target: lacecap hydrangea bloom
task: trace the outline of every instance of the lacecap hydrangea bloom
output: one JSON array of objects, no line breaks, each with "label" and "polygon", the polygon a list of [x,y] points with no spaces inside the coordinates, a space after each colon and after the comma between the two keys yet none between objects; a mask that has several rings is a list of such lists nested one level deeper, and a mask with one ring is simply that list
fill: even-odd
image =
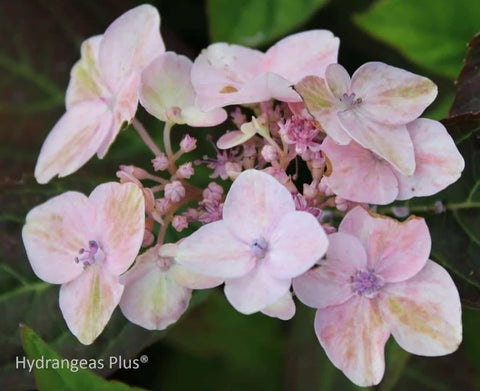
[{"label": "lacecap hydrangea bloom", "polygon": [[[163,330],[174,324],[187,310],[195,291],[223,286],[226,298],[235,309],[245,315],[259,312],[286,321],[295,315],[295,299],[317,310],[314,327],[319,341],[330,359],[353,382],[362,386],[378,384],[384,375],[384,346],[390,335],[408,352],[429,357],[453,352],[462,340],[461,309],[458,292],[446,270],[430,259],[431,238],[424,218],[410,215],[408,207],[402,206],[402,222],[374,212],[379,204],[384,214],[398,214],[398,207],[387,206],[394,201],[434,195],[459,179],[465,162],[442,123],[420,117],[437,95],[437,87],[430,79],[377,61],[364,64],[351,76],[337,61],[340,40],[329,31],[319,29],[289,35],[264,52],[226,42],[212,43],[194,59],[166,50],[159,30],[160,16],[154,6],[140,5],[116,19],[103,34],[87,39],[82,46],[80,60],[73,66],[66,96],[67,109],[45,140],[34,172],[39,184],[74,173],[95,154],[103,158],[122,127],[129,123],[149,150],[142,168],[126,162],[115,172],[120,183],[105,183],[95,188],[89,197],[77,192],[63,193],[29,211],[23,231],[23,240],[31,266],[40,279],[60,285],[60,308],[69,328],[82,344],[92,344],[107,324],[117,305],[129,321],[149,330]],[[139,102],[154,119],[164,123],[162,144],[158,144],[135,115]],[[229,129],[215,140],[204,128],[223,124]],[[170,134],[190,127],[176,146]],[[441,212],[438,199],[425,210]],[[211,141],[213,149],[204,150],[204,140]]]}]

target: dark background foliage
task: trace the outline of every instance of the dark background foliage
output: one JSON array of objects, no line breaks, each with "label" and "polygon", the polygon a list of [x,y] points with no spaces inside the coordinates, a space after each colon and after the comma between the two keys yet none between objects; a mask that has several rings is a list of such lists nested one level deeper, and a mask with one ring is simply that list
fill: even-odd
[{"label": "dark background foliage", "polygon": [[[147,354],[149,361],[136,370],[103,370],[98,373],[131,385],[156,390],[317,390],[321,391],[358,389],[329,363],[316,340],[312,325],[314,312],[300,305],[294,320],[283,322],[260,315],[244,316],[232,310],[219,291],[197,294],[191,309],[178,323],[164,332],[149,332],[127,322],[118,311],[104,332],[92,346],[84,347],[67,330],[58,307],[58,287],[41,282],[32,273],[22,245],[20,233],[28,209],[65,190],[80,190],[88,193],[98,183],[115,179],[116,167],[121,163],[145,165],[150,157],[131,131],[122,132],[105,161],[92,160],[75,175],[40,186],[33,179],[33,169],[42,142],[64,110],[64,96],[71,66],[79,57],[79,46],[85,38],[102,32],[117,16],[142,2],[135,0],[0,0],[0,348],[0,388],[7,390],[29,390],[129,389],[118,383],[107,383],[87,372],[71,373],[38,372],[36,385],[32,374],[15,368],[15,356],[55,356],[53,349],[68,358],[106,358],[113,355],[129,358]],[[480,389],[480,311],[480,246],[480,38],[472,40],[465,67],[455,87],[454,82],[463,67],[462,60],[467,54],[467,44],[480,29],[480,3],[476,0],[360,0],[356,1],[336,0],[155,0],[162,17],[162,32],[167,48],[193,58],[212,41],[228,41],[265,49],[273,42],[292,32],[316,28],[330,29],[341,38],[340,62],[351,72],[366,61],[378,60],[428,76],[439,85],[439,98],[426,115],[436,119],[446,118],[458,89],[451,115],[445,122],[465,158],[467,166],[461,180],[439,195],[415,200],[407,204],[413,211],[426,217],[431,228],[434,244],[432,257],[449,269],[459,287],[464,305],[464,342],[459,351],[447,357],[435,358],[414,357],[402,351],[391,341],[387,347],[387,367],[385,380],[376,388],[383,391],[422,390],[443,391]],[[21,341],[19,323],[27,324],[47,342],[46,346],[30,328],[22,328],[25,353]],[[446,213],[434,214],[434,201],[443,201]],[[155,133],[159,125],[151,122],[148,129]],[[208,132],[199,129],[197,136],[203,140]],[[382,212],[391,213],[391,208],[383,208]],[[149,123],[144,112],[138,114]]]}]

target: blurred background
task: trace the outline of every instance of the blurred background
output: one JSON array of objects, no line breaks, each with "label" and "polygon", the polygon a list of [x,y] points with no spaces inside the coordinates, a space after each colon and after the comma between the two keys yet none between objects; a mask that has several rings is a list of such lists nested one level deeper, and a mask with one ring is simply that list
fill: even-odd
[{"label": "blurred background", "polygon": [[[129,358],[147,355],[149,360],[138,369],[100,370],[101,375],[150,390],[289,390],[346,391],[358,389],[330,364],[317,341],[313,329],[314,311],[298,304],[295,319],[284,322],[261,315],[243,316],[229,306],[220,290],[196,294],[190,309],[178,323],[164,332],[149,332],[127,322],[117,310],[106,330],[92,346],[84,347],[69,334],[58,307],[58,287],[43,283],[32,273],[24,251],[20,234],[26,213],[34,206],[65,190],[78,190],[88,193],[99,183],[115,179],[118,164],[148,164],[151,155],[131,131],[122,132],[104,161],[94,158],[75,175],[40,186],[34,181],[33,170],[42,142],[64,111],[64,98],[71,66],[78,60],[80,43],[87,37],[102,33],[117,16],[143,2],[135,0],[0,0],[0,352],[0,389],[13,391],[36,389],[34,376],[26,370],[15,369],[15,357],[24,355],[19,326],[20,322],[30,327],[53,349],[68,358],[104,358],[114,355]],[[159,0],[149,2],[159,9],[162,19],[161,30],[167,49],[186,55],[192,59],[211,42],[224,41],[265,49],[288,34],[309,29],[328,29],[341,38],[339,61],[351,73],[366,61],[381,61],[430,77],[439,85],[439,97],[425,116],[435,119],[446,118],[455,96],[455,80],[461,71],[468,43],[480,29],[480,2],[475,0],[222,0]],[[467,192],[475,197],[465,216],[430,216],[433,237],[438,247],[434,249],[434,258],[449,268],[460,288],[464,305],[464,342],[458,352],[442,358],[414,357],[402,351],[391,340],[387,347],[387,366],[385,379],[375,390],[480,391],[480,308],[480,222],[480,144],[463,144],[461,150],[467,152],[467,179],[436,199],[460,199]],[[159,123],[151,123],[141,109],[138,114],[160,143]],[[207,129],[195,134],[206,148]],[[480,99],[480,76],[477,91],[473,87],[470,99]],[[476,141],[478,133],[469,130]]]}]

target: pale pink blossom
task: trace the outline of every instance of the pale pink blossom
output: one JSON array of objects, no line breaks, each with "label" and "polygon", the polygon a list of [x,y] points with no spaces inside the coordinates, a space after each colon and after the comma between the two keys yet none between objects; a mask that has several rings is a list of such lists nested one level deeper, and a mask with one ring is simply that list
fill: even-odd
[{"label": "pale pink blossom", "polygon": [[216,183],[214,182],[210,182],[205,190],[204,190],[202,194],[204,199],[206,200],[219,201],[222,199],[224,191],[222,187]]},{"label": "pale pink blossom", "polygon": [[162,171],[166,170],[169,166],[169,164],[170,164],[168,159],[164,153],[161,153],[153,159],[151,161],[155,172],[156,171]]},{"label": "pale pink blossom", "polygon": [[130,122],[136,111],[138,100],[137,90],[140,82],[140,73],[150,61],[164,51],[164,45],[159,30],[160,18],[156,9],[149,5],[141,5],[127,12],[115,20],[107,29],[103,35],[90,38],[82,44],[81,58],[72,68],[71,77],[66,96],[67,111],[55,125],[43,145],[35,169],[35,177],[39,183],[46,183],[56,176],[63,177],[76,171],[82,166],[96,153],[99,158],[103,158],[125,122]]},{"label": "pale pink blossom", "polygon": [[[180,243],[175,258],[177,262],[205,275],[225,279],[225,294],[230,303],[239,311],[246,314],[262,311],[274,314],[275,308],[270,307],[276,303],[283,309],[277,316],[285,318],[291,305],[288,295],[292,278],[301,275],[323,256],[328,245],[326,235],[317,220],[309,213],[296,211],[294,201],[289,191],[270,175],[257,170],[246,170],[236,179],[227,195],[223,210],[223,219],[203,226]],[[277,302],[282,299],[283,304]]]},{"label": "pale pink blossom", "polygon": [[308,151],[311,152],[316,152],[320,151],[321,143],[321,139],[319,138],[320,132],[312,119],[304,119],[295,115],[283,122],[279,122],[278,126],[280,129],[279,131],[284,141],[288,144],[295,146],[295,152],[299,155],[301,155]]},{"label": "pale pink blossom", "polygon": [[162,121],[180,124],[187,124],[190,126],[213,126],[225,121],[227,114],[225,110],[218,108],[205,112],[201,111],[195,102],[196,95],[191,82],[190,76],[192,65],[192,61],[183,55],[178,55],[172,52],[166,52],[154,59],[146,68],[142,73],[141,77],[140,96],[140,101],[142,105],[149,113]]},{"label": "pale pink blossom", "polygon": [[194,175],[194,171],[193,167],[192,162],[188,162],[179,166],[177,171],[176,174],[179,177],[184,179],[188,179]]},{"label": "pale pink blossom", "polygon": [[278,152],[276,148],[274,146],[267,144],[268,145],[264,145],[261,151],[261,154],[263,158],[266,162],[273,162],[277,160],[278,160]]},{"label": "pale pink blossom", "polygon": [[290,88],[291,84],[298,82],[301,78],[307,75],[315,75],[323,77],[327,65],[337,62],[339,40],[328,30],[313,30],[288,36],[271,47],[265,54],[260,51],[237,45],[230,45],[226,43],[215,43],[204,49],[194,62],[192,70],[192,82],[198,96],[197,100],[200,107],[204,110],[235,104],[255,103],[269,100],[273,98],[283,101],[300,101],[299,96]]},{"label": "pale pink blossom", "polygon": [[155,200],[155,209],[157,209],[161,214],[165,214],[170,206],[171,205],[169,199],[165,198],[159,198]]},{"label": "pale pink blossom", "polygon": [[388,162],[353,141],[346,145],[338,145],[328,137],[322,145],[322,151],[327,157],[330,167],[330,173],[325,178],[326,183],[333,192],[343,198],[352,201],[379,204],[388,204],[396,200],[405,200],[414,197],[431,195],[440,191],[457,180],[464,168],[464,161],[453,140],[440,122],[427,119],[418,119],[406,126],[413,144],[416,163],[415,171],[409,176],[404,175]]},{"label": "pale pink blossom", "polygon": [[164,193],[166,199],[172,202],[178,202],[182,200],[185,196],[186,192],[185,188],[180,181],[174,181],[165,185]]},{"label": "pale pink blossom", "polygon": [[172,221],[172,227],[178,232],[180,232],[187,228],[188,228],[188,221],[186,216],[182,215],[175,215]]},{"label": "pale pink blossom", "polygon": [[172,244],[152,247],[137,258],[133,267],[120,278],[125,287],[120,303],[121,311],[129,321],[150,330],[162,330],[175,323],[186,310],[188,306],[193,288],[198,289],[212,288],[222,283],[222,280],[203,276],[175,263],[170,254],[174,253],[176,245]]},{"label": "pale pink blossom", "polygon": [[213,170],[213,172],[210,176],[212,179],[220,177],[221,179],[225,180],[229,178],[226,168],[227,164],[237,162],[238,158],[237,153],[239,151],[218,151],[215,159],[211,159],[207,160],[207,167]]},{"label": "pale pink blossom", "polygon": [[202,200],[204,201],[199,202],[199,213],[196,219],[203,224],[207,224],[212,222],[217,221],[222,219],[223,207],[223,203],[221,203],[217,200],[207,199]]},{"label": "pale pink blossom", "polygon": [[411,175],[415,169],[414,149],[406,125],[419,117],[425,109],[436,97],[437,89],[434,83],[427,78],[378,62],[370,62],[361,66],[353,75],[351,79],[346,70],[340,64],[332,64],[327,67],[324,79],[317,76],[308,76],[295,85],[295,89],[302,97],[310,113],[330,137],[337,143],[345,145],[352,139],[389,162],[405,175]]},{"label": "pale pink blossom", "polygon": [[187,153],[192,151],[196,149],[197,143],[197,139],[193,137],[188,134],[186,134],[182,139],[180,143],[180,148],[182,152]]},{"label": "pale pink blossom", "polygon": [[383,216],[373,215],[358,206],[348,213],[340,224],[339,232],[329,235],[330,245],[325,259],[320,265],[294,280],[294,290],[298,298],[307,305],[318,309],[315,319],[315,331],[320,342],[333,364],[344,372],[347,377],[357,385],[366,386],[378,384],[382,379],[385,367],[384,358],[384,346],[391,333],[402,348],[413,354],[428,356],[436,356],[448,354],[456,350],[462,338],[461,305],[458,292],[450,276],[442,267],[429,259],[431,240],[425,220],[414,216],[402,223]]},{"label": "pale pink blossom", "polygon": [[22,232],[24,245],[33,270],[38,277],[47,282],[55,284],[62,284],[60,291],[60,309],[71,332],[84,344],[91,344],[103,330],[120,300],[124,288],[119,281],[119,275],[126,271],[133,262],[140,248],[144,235],[144,198],[141,190],[133,183],[119,184],[115,182],[99,185],[88,197],[78,192],[68,192],[55,197],[31,210],[26,217],[26,222]]},{"label": "pale pink blossom", "polygon": [[296,210],[301,211],[303,211],[311,214],[315,217],[318,218],[320,217],[322,213],[321,209],[318,208],[312,205],[311,204],[310,200],[306,198],[301,194],[296,194],[294,197],[295,204]]}]

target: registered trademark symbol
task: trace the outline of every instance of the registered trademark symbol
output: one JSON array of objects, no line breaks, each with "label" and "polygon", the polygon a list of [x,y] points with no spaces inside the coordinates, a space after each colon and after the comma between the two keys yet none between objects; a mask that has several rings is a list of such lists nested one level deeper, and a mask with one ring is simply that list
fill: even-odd
[{"label": "registered trademark symbol", "polygon": [[140,359],[141,363],[147,363],[148,361],[148,357],[147,355],[144,355],[140,356]]}]

